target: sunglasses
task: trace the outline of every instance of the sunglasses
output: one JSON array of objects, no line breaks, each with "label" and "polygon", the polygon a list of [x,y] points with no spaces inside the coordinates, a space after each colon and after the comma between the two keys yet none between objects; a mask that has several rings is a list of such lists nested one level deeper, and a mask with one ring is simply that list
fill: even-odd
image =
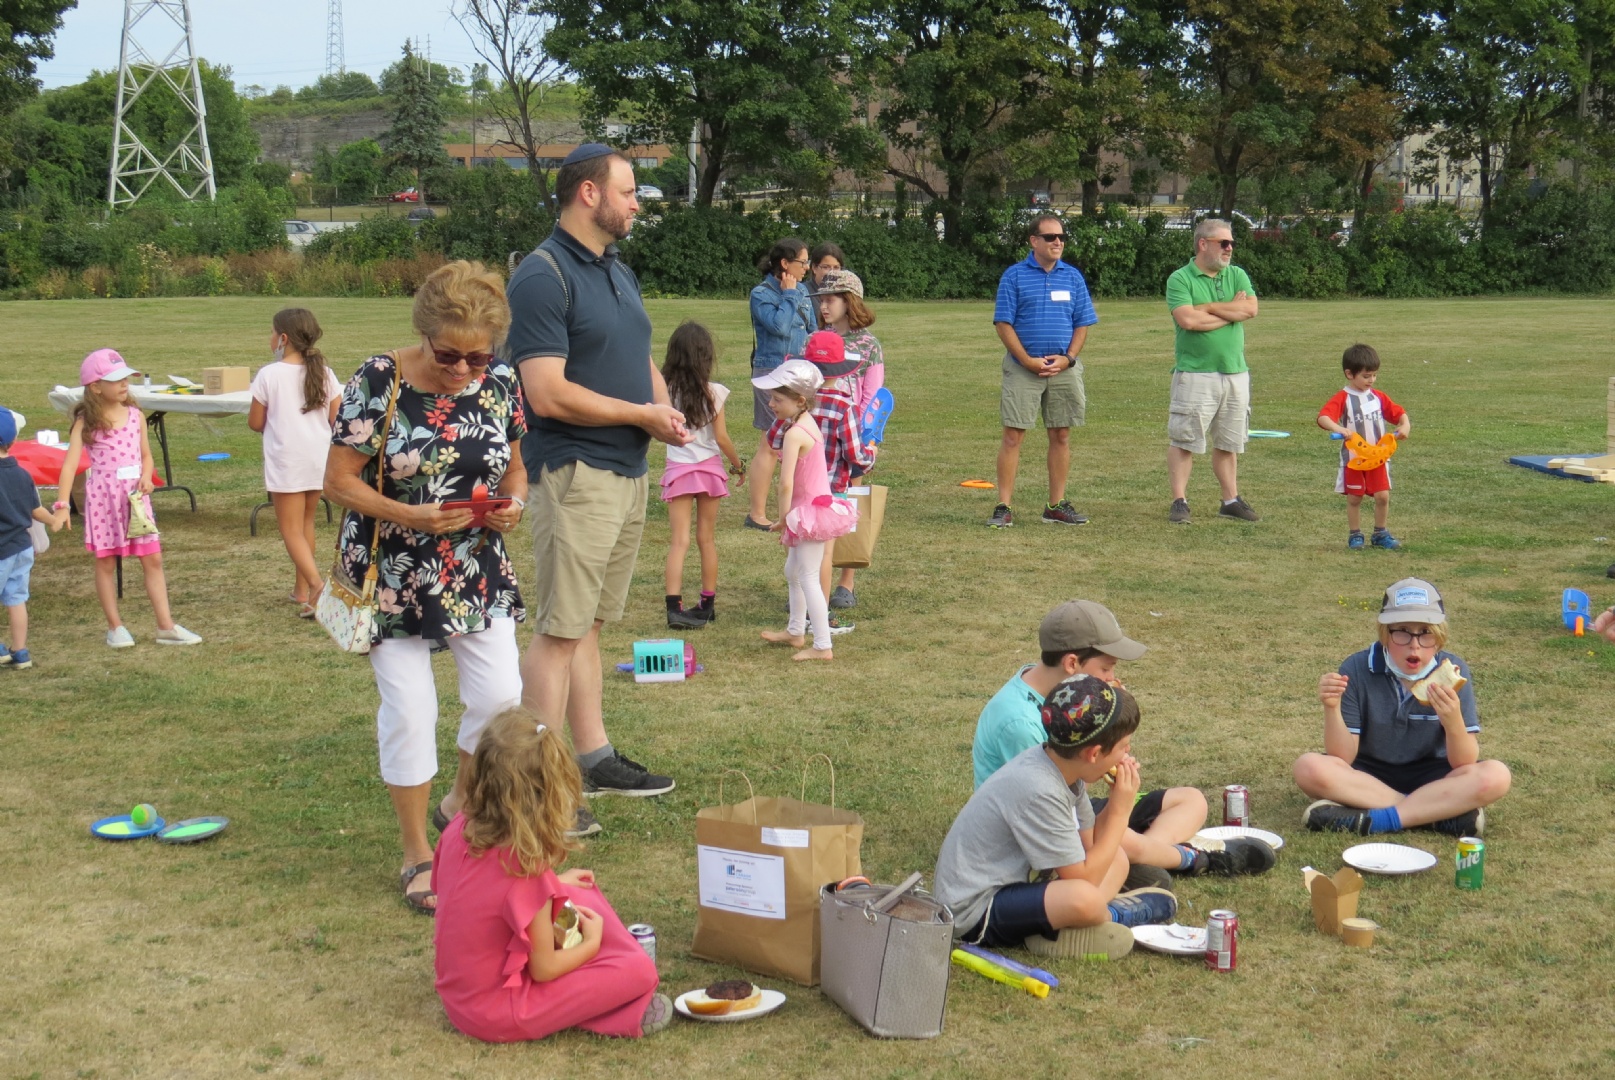
[{"label": "sunglasses", "polygon": [[436,363],[445,367],[452,367],[463,361],[471,368],[478,369],[487,367],[496,357],[492,352],[481,351],[464,353],[439,348],[428,338],[428,342],[432,349],[433,357]]},{"label": "sunglasses", "polygon": [[1222,250],[1229,251],[1233,250],[1235,246],[1235,242],[1230,239],[1223,239],[1215,241]]},{"label": "sunglasses", "polygon": [[1068,237],[1065,233],[1045,234],[1039,234],[1033,234],[1036,238],[1048,243],[1064,243]]}]

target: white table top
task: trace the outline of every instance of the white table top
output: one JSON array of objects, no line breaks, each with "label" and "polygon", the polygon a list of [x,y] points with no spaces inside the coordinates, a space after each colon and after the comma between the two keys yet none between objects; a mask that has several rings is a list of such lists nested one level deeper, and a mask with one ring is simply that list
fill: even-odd
[{"label": "white table top", "polygon": [[[248,414],[252,401],[251,392],[246,390],[213,395],[168,394],[164,392],[170,388],[168,384],[154,384],[150,386],[133,383],[129,386],[130,395],[135,405],[145,412],[183,413],[202,416],[222,417]],[[82,399],[83,388],[58,386],[48,394],[49,403],[59,412],[66,414]]]}]

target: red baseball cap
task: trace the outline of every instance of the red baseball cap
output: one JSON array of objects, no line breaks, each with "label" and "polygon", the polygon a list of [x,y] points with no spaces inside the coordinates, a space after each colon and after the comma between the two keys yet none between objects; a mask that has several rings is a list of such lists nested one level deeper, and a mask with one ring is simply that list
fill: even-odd
[{"label": "red baseball cap", "polygon": [[834,378],[855,371],[861,362],[858,358],[847,360],[845,353],[845,343],[840,334],[829,330],[821,330],[809,335],[804,351],[804,358],[814,364],[826,378]]}]

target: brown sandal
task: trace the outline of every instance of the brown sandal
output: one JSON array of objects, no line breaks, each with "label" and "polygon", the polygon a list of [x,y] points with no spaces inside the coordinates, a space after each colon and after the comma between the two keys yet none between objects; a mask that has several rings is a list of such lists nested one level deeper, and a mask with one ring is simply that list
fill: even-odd
[{"label": "brown sandal", "polygon": [[435,916],[435,905],[429,905],[424,902],[429,898],[435,902],[437,893],[430,889],[412,892],[408,888],[416,877],[423,873],[430,874],[434,866],[430,859],[400,872],[400,888],[406,902],[413,911],[430,916]]}]

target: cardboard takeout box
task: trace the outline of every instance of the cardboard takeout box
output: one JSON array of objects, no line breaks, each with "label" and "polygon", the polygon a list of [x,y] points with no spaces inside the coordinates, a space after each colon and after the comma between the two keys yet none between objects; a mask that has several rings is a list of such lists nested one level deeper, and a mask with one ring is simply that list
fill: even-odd
[{"label": "cardboard takeout box", "polygon": [[1310,867],[1304,867],[1302,871],[1305,886],[1309,892],[1315,921],[1319,931],[1332,936],[1340,936],[1343,921],[1356,916],[1363,879],[1359,873],[1350,867],[1343,868],[1331,878]]}]

